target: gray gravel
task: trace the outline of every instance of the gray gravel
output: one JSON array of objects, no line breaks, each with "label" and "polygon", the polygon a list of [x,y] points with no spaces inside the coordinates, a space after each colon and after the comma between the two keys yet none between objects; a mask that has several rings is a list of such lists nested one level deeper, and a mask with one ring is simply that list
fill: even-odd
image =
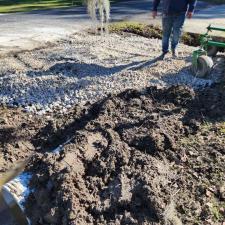
[{"label": "gray gravel", "polygon": [[[23,107],[25,111],[37,113],[41,115],[47,112],[57,111],[63,113],[77,103],[83,104],[88,101],[93,102],[105,96],[109,93],[117,93],[126,89],[133,88],[142,88],[150,85],[165,86],[177,84],[184,84],[194,88],[201,88],[214,82],[218,76],[213,75],[207,79],[199,79],[194,77],[190,70],[190,56],[194,48],[182,45],[180,45],[180,57],[177,59],[172,59],[170,55],[163,61],[156,60],[160,53],[161,45],[161,40],[149,39],[133,35],[122,35],[113,34],[102,36],[97,36],[85,33],[78,33],[69,38],[58,42],[55,46],[29,52],[22,53],[4,58],[0,59],[0,102],[13,107]],[[218,74],[217,70],[214,71]]]}]

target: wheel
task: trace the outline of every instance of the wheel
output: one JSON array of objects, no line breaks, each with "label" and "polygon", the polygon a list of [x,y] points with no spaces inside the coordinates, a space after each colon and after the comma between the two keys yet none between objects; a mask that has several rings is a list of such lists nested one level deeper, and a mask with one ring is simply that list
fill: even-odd
[{"label": "wheel", "polygon": [[218,47],[214,46],[208,46],[207,51],[207,55],[211,57],[215,57],[216,56],[218,51]]},{"label": "wheel", "polygon": [[209,57],[205,55],[201,55],[203,56],[199,56],[197,60],[197,68],[193,68],[193,70],[194,72],[197,77],[202,77],[200,78],[207,76],[211,71],[214,64],[212,58]]}]

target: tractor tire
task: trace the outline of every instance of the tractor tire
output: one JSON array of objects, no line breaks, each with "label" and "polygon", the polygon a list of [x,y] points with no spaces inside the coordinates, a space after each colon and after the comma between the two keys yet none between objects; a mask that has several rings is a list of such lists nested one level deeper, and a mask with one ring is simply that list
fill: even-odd
[{"label": "tractor tire", "polygon": [[218,47],[214,46],[209,46],[207,50],[207,55],[210,57],[215,57],[217,55],[218,51]]},{"label": "tractor tire", "polygon": [[212,58],[209,57],[205,55],[203,55],[199,57],[197,63],[197,68],[194,68],[194,72],[196,76],[201,78],[205,77],[210,73],[212,69],[214,64]]}]

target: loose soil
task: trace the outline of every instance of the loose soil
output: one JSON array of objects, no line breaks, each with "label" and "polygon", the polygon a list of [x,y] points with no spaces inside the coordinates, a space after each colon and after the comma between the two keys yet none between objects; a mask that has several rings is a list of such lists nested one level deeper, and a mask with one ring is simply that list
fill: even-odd
[{"label": "loose soil", "polygon": [[[86,102],[84,106],[74,105],[67,113],[61,114],[56,110],[43,116],[36,115],[24,112],[24,108],[9,108],[4,105],[0,106],[0,174],[13,167],[17,162],[32,156],[25,170],[33,174],[30,184],[31,192],[25,204],[26,214],[34,225],[47,224],[61,225],[80,224],[190,224],[224,225],[225,219],[225,103],[225,84],[217,85],[196,91],[184,86],[173,86],[168,88],[152,87],[145,88],[149,83],[150,77],[165,76],[171,75],[171,80],[178,71],[182,71],[186,66],[186,58],[192,50],[184,48],[185,57],[175,60],[169,60],[157,62],[148,68],[135,68],[136,76],[142,79],[146,74],[144,83],[140,86],[140,79],[136,82],[138,89],[130,89],[119,93],[115,92],[94,103]],[[151,51],[152,56],[158,56],[158,47],[153,51],[154,42],[137,36],[117,42],[117,49],[113,46],[107,51],[103,51],[100,55],[100,48],[104,49],[113,38],[104,40],[97,37],[86,38],[84,43],[84,36],[77,35],[75,44],[65,42],[64,48],[62,43],[57,47],[17,54],[0,60],[1,67],[0,75],[26,73],[32,76],[42,75],[49,71],[55,74],[65,72],[65,77],[75,73],[72,66],[68,65],[68,60],[74,61],[75,57],[72,53],[77,52],[76,57],[85,61],[85,67],[89,66],[91,57],[95,57],[103,63],[112,65],[116,62],[112,61],[112,50],[117,60],[127,59],[128,49],[135,49],[136,61],[148,56],[146,51]],[[125,43],[133,43],[133,39],[140,44],[139,48],[130,47],[123,51]],[[55,148],[66,143],[60,153],[52,153]],[[124,77],[129,80],[126,72]],[[129,60],[134,61],[134,56]],[[60,64],[65,61],[65,66]]]},{"label": "loose soil", "polygon": [[[87,103],[84,107],[77,106],[66,115],[62,117],[59,116],[48,122],[42,122],[34,136],[30,135],[29,143],[37,149],[27,168],[33,175],[30,186],[33,191],[26,202],[26,212],[33,224],[195,224],[222,224],[225,220],[224,208],[225,204],[224,180],[225,143],[224,120],[225,104],[223,100],[225,96],[224,87],[217,86],[196,92],[184,86],[175,86],[170,88],[162,89],[151,87],[140,90],[128,90],[117,95],[112,95],[92,105]],[[59,154],[53,154],[50,150],[70,139]],[[12,152],[5,149],[5,157]],[[12,162],[6,158],[6,162]]]},{"label": "loose soil", "polygon": [[0,172],[4,172],[7,169],[13,166],[16,161],[26,159],[35,149],[34,145],[31,143],[31,139],[33,139],[40,128],[45,125],[41,118],[38,118],[33,115],[30,115],[23,113],[22,109],[18,109],[8,108],[5,106],[1,106],[0,109],[0,168],[1,168]]}]

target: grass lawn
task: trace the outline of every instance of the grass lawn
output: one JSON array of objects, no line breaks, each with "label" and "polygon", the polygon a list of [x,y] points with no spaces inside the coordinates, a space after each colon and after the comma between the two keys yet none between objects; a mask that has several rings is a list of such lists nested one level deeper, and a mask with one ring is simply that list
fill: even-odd
[{"label": "grass lawn", "polygon": [[69,0],[0,0],[0,13],[1,13],[22,12],[27,11],[42,9],[57,8],[62,7],[66,7],[74,5],[79,5],[81,4],[81,0],[73,0],[75,1]]},{"label": "grass lawn", "polygon": [[[25,12],[35,10],[43,9],[60,8],[64,7],[77,6],[82,5],[83,0],[0,0],[0,13],[6,13],[21,12]],[[117,0],[113,0],[112,2],[119,1]]]}]

